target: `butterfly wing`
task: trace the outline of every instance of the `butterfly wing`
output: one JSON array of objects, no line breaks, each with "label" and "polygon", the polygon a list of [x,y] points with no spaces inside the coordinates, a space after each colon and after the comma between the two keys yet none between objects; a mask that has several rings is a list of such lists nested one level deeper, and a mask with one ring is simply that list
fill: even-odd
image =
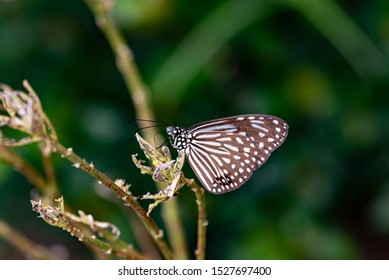
[{"label": "butterfly wing", "polygon": [[216,194],[222,194],[237,189],[249,179],[254,171],[260,167],[269,157],[271,153],[283,143],[287,136],[288,130],[288,126],[286,122],[277,117],[268,115],[251,114],[231,117],[207,121],[197,124],[188,129],[188,133],[190,144],[188,147],[188,161],[197,177],[205,188],[210,192]]}]

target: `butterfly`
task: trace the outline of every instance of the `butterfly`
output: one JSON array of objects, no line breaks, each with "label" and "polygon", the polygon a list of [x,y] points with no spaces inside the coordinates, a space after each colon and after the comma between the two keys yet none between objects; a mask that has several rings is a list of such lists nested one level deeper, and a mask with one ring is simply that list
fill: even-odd
[{"label": "butterfly", "polygon": [[275,116],[260,114],[247,114],[205,121],[196,124],[188,128],[184,128],[170,125],[166,127],[171,145],[178,151],[184,150],[188,161],[193,171],[206,190],[214,194],[221,194],[235,190],[242,186],[252,175],[254,171],[264,164],[274,150],[276,150],[286,139],[288,132],[288,124],[283,120]]}]

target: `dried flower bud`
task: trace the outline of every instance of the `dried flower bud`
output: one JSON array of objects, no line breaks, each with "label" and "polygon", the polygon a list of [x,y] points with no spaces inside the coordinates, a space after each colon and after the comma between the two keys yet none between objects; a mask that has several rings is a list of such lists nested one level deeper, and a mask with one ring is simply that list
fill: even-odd
[{"label": "dried flower bud", "polygon": [[165,189],[156,194],[147,194],[142,197],[142,199],[152,199],[156,201],[149,205],[147,214],[149,215],[152,210],[160,203],[171,198],[178,193],[178,191],[185,185],[192,181],[185,178],[181,170],[185,162],[185,155],[184,150],[180,152],[176,160],[172,160],[170,152],[166,146],[162,147],[162,153],[152,146],[136,133],[137,141],[154,168],[144,165],[144,161],[137,159],[136,155],[132,156],[135,165],[140,169],[142,174],[147,174],[152,175],[153,181],[162,182],[167,185]]},{"label": "dried flower bud", "polygon": [[39,100],[36,95],[29,94],[19,91],[14,90],[10,87],[6,85],[0,85],[0,99],[5,109],[9,115],[8,119],[3,117],[2,124],[5,124],[15,129],[26,133],[32,135],[40,136],[44,136],[44,130],[43,132],[44,123],[44,119],[40,113],[42,112]]},{"label": "dried flower bud", "polygon": [[45,204],[43,204],[42,201],[37,202],[32,200],[30,201],[32,205],[32,210],[40,214],[38,216],[42,218],[50,225],[62,228],[66,228],[69,226],[69,222],[64,212],[63,198],[62,197],[58,199],[55,199],[59,206],[55,207]]},{"label": "dried flower bud", "polygon": [[0,108],[2,108],[6,111],[7,115],[0,115],[0,127],[7,126],[27,134],[28,136],[19,140],[7,139],[5,136],[3,143],[8,146],[20,146],[29,144],[35,142],[41,142],[40,148],[47,157],[50,154],[51,150],[50,140],[57,140],[56,134],[49,120],[43,111],[40,100],[27,81],[24,81],[24,85],[28,92],[17,91],[6,85],[0,84]]}]

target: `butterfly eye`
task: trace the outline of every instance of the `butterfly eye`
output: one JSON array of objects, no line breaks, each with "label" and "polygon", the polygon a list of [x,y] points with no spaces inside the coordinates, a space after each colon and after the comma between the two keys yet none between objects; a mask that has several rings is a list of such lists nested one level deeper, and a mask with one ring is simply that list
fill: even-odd
[{"label": "butterfly eye", "polygon": [[234,190],[240,187],[252,176],[253,172],[257,169],[269,158],[270,154],[284,142],[287,136],[288,130],[288,126],[286,122],[279,118],[274,116],[255,114],[250,115],[243,115],[206,121],[195,125],[187,129],[168,127],[166,132],[169,134],[172,146],[179,151],[184,149],[188,157],[188,161],[197,177],[205,188],[210,192],[216,194],[220,194]]}]

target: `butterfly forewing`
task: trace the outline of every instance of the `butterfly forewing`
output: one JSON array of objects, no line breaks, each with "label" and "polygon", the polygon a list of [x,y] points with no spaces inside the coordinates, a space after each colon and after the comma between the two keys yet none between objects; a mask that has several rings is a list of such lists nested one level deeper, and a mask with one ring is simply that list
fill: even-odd
[{"label": "butterfly forewing", "polygon": [[[271,153],[283,143],[287,135],[288,129],[288,125],[281,119],[273,116],[253,114],[251,115],[243,115],[207,121],[199,123],[185,130],[185,134],[174,135],[168,132],[171,137],[172,145],[179,150],[184,149],[188,157],[188,160],[194,172],[204,187],[210,192],[216,194],[220,194],[237,189],[249,179],[254,171],[258,168],[267,160]],[[179,142],[173,140],[180,139]],[[182,139],[186,140],[185,144]]]}]

